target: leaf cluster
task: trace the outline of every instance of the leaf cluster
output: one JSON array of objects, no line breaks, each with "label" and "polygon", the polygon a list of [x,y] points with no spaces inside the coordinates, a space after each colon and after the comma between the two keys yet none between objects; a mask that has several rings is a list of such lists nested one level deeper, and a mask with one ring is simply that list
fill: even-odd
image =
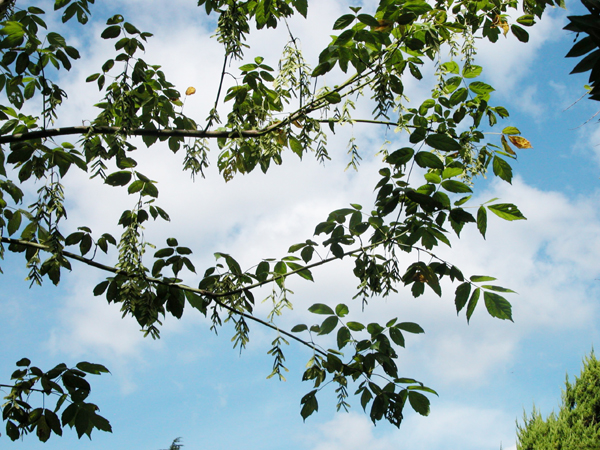
[{"label": "leaf cluster", "polygon": [[[87,374],[99,375],[110,372],[103,365],[86,362],[79,362],[75,368],[69,368],[63,363],[46,372],[32,365],[30,359],[24,358],[16,363],[18,367],[11,376],[12,386],[3,386],[11,390],[4,398],[5,402],[2,406],[2,417],[6,424],[6,435],[14,441],[30,433],[35,433],[40,441],[45,442],[54,434],[61,436],[65,425],[75,429],[80,439],[84,434],[90,437],[94,429],[111,432],[112,428],[108,421],[96,412],[100,409],[94,404],[86,401],[91,391],[91,386],[85,378]],[[55,408],[47,408],[45,400],[42,407],[33,407],[30,403],[31,395],[39,395],[44,398],[56,398]]]}]

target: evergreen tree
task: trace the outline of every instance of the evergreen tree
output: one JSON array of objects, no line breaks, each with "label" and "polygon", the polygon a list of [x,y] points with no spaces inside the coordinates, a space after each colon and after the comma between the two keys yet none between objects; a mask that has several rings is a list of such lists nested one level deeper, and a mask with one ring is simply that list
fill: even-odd
[{"label": "evergreen tree", "polygon": [[600,364],[592,350],[589,357],[585,358],[581,374],[571,384],[567,375],[560,408],[558,414],[553,412],[544,420],[539,410],[534,407],[530,417],[525,414],[523,426],[517,424],[517,450],[591,450],[600,449]]}]

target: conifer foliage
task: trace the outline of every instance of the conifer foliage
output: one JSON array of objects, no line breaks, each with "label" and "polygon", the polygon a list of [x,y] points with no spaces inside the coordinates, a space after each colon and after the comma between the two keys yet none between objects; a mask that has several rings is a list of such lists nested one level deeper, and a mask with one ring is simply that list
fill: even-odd
[{"label": "conifer foliage", "polygon": [[575,378],[572,384],[567,375],[560,408],[558,413],[553,412],[544,420],[539,410],[534,407],[531,416],[525,415],[523,426],[517,425],[518,445],[517,450],[595,450],[600,449],[600,363],[592,350],[590,355],[584,359],[583,366],[580,376]]}]

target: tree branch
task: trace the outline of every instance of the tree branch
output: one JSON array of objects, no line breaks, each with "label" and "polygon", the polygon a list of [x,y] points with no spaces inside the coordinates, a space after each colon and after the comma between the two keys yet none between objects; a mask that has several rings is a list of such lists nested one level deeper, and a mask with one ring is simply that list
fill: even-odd
[{"label": "tree branch", "polygon": [[[198,130],[172,129],[137,129],[129,130],[127,134],[133,136],[176,137],[209,138],[254,138],[262,136],[273,131],[281,126],[281,122],[278,122],[275,127],[271,126],[260,130],[242,130],[220,131]],[[51,137],[73,135],[100,134],[112,135],[123,131],[120,127],[96,126],[75,126],[73,127],[67,127],[51,129],[44,129],[21,133],[0,136],[0,144],[19,142],[41,138],[42,139]],[[375,124],[390,126],[397,126],[400,124],[393,122],[379,121],[364,119],[353,119],[347,122]],[[317,121],[321,123],[328,123],[332,121],[342,123],[346,123],[346,121],[342,121],[330,119],[318,119]],[[299,118],[302,114],[294,114],[292,120]]]},{"label": "tree branch", "polygon": [[[216,138],[255,137],[259,137],[271,131],[270,127],[263,130],[208,131],[204,130],[162,129],[138,129],[128,130],[127,134],[133,136],[175,137]],[[29,132],[0,136],[0,144],[25,141],[32,139],[71,135],[100,134],[115,134],[125,131],[119,127],[97,126],[75,126],[61,128],[37,130]]]}]

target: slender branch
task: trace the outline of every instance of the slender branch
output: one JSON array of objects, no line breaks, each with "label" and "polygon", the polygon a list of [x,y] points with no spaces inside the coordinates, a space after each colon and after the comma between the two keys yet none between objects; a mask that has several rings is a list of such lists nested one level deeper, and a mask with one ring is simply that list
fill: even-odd
[{"label": "slender branch", "polygon": [[[26,390],[37,392],[48,394],[49,393],[45,390],[34,388],[29,388]],[[17,387],[17,385],[10,385],[0,384],[0,388],[10,388],[12,389]]]},{"label": "slender branch", "polygon": [[[262,130],[222,131],[194,130],[172,129],[138,129],[128,130],[127,134],[134,136],[176,137],[215,138],[246,137],[258,137],[271,131],[269,128]],[[0,136],[0,144],[25,141],[33,139],[72,135],[101,134],[116,134],[123,131],[120,127],[98,126],[75,126],[61,128],[36,130],[29,132]]]},{"label": "slender branch", "polygon": [[[326,357],[328,353],[317,347],[313,344],[298,337],[291,333],[281,329],[274,325],[250,314],[240,311],[220,301],[218,298],[234,295],[272,282],[279,278],[285,278],[298,272],[303,270],[321,265],[339,258],[335,257],[331,257],[300,269],[289,272],[246,287],[224,293],[215,293],[173,282],[167,282],[163,280],[151,277],[145,276],[144,279],[149,282],[171,286],[183,290],[203,295],[212,299],[215,303],[231,312],[253,321],[276,331],[310,348],[314,351]],[[114,267],[102,264],[67,251],[63,251],[62,254],[67,257],[108,272],[129,276],[129,274],[121,270]],[[50,248],[45,245],[33,242],[23,240],[1,237],[0,241],[4,243],[11,244],[22,245],[46,251]],[[362,249],[355,249],[343,254],[346,256]],[[366,248],[372,247],[379,244],[374,244]]]},{"label": "slender branch", "polygon": [[[228,54],[226,53],[224,58],[222,70],[220,78],[220,81],[215,101],[213,109],[216,111],[220,97],[226,72],[226,67],[228,59]],[[207,124],[204,128],[204,131],[206,131],[211,127],[212,123],[212,112],[211,114],[211,118]]]},{"label": "slender branch", "polygon": [[[159,130],[151,129],[135,129],[127,131],[129,135],[138,136],[175,137],[213,138],[237,138],[241,137],[252,138],[259,137],[272,131],[274,131],[275,127],[269,127],[261,130],[221,131],[195,130],[175,129],[163,129]],[[118,127],[111,127],[75,126],[73,127],[67,127],[51,129],[44,129],[10,135],[0,136],[0,144],[19,142],[40,138],[42,139],[51,137],[71,135],[102,134],[117,134],[123,130]],[[353,119],[352,122],[360,123],[377,124],[391,126],[398,126],[398,123],[363,119]],[[303,115],[298,113],[291,116],[293,121]],[[317,122],[326,123],[332,121],[328,119],[318,119]],[[281,122],[277,122],[277,128],[281,127]]]}]

